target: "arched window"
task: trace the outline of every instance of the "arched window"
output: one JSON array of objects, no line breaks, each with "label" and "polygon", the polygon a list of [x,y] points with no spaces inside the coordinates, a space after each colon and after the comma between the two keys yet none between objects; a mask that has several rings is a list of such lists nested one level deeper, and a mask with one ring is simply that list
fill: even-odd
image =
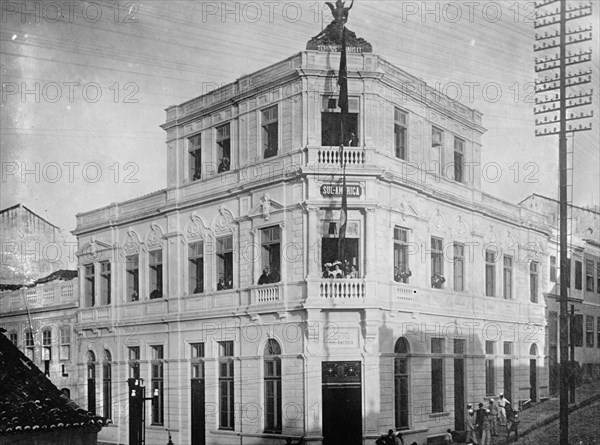
[{"label": "arched window", "polygon": [[282,432],[281,374],[281,348],[278,342],[273,339],[269,339],[265,347],[264,356],[265,404],[265,432],[278,433]]},{"label": "arched window", "polygon": [[95,367],[96,358],[93,351],[88,351],[87,366],[88,392],[88,411],[96,415],[96,390]]},{"label": "arched window", "polygon": [[532,344],[530,348],[529,355],[537,357],[538,355],[538,349],[536,344]]},{"label": "arched window", "polygon": [[111,365],[112,359],[111,355],[108,350],[104,350],[104,354],[102,366],[103,370],[103,417],[108,419],[112,419],[112,363]]},{"label": "arched window", "polygon": [[409,429],[409,382],[410,366],[409,359],[410,347],[408,341],[405,337],[400,337],[396,342],[394,350],[394,397],[395,419],[395,425],[396,429]]}]

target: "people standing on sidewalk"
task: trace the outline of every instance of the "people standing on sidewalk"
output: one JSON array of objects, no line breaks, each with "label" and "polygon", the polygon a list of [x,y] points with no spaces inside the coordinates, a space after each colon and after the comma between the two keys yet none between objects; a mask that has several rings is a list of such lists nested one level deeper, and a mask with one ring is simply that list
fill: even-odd
[{"label": "people standing on sidewalk", "polygon": [[490,410],[484,408],[480,408],[483,412],[482,419],[481,436],[480,445],[491,445],[491,430],[490,421],[491,417]]},{"label": "people standing on sidewalk", "polygon": [[490,412],[490,431],[492,436],[497,436],[497,434],[498,408],[493,398],[492,397],[489,401],[489,406],[488,408]]},{"label": "people standing on sidewalk", "polygon": [[502,426],[506,426],[507,420],[506,412],[506,408],[507,404],[510,405],[510,401],[509,401],[505,398],[503,393],[502,392],[499,396],[497,403],[499,412],[500,423]]},{"label": "people standing on sidewalk", "polygon": [[517,410],[512,411],[511,409],[510,411],[510,415],[507,420],[508,421],[507,426],[507,434],[506,439],[508,440],[511,432],[514,431],[516,439],[518,439],[518,428],[520,421],[519,417],[518,412]]},{"label": "people standing on sidewalk", "polygon": [[467,430],[466,443],[469,444],[478,444],[477,436],[475,430],[475,419],[474,410],[470,409],[466,418],[466,432]]},{"label": "people standing on sidewalk", "polygon": [[478,405],[478,409],[476,413],[476,429],[477,437],[481,444],[482,437],[483,425],[485,411],[484,404],[480,402]]}]

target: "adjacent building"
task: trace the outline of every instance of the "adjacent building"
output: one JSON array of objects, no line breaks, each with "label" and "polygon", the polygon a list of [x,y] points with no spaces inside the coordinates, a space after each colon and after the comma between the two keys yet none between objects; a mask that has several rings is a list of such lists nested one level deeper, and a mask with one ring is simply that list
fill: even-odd
[{"label": "adjacent building", "polygon": [[[279,444],[286,438],[317,444],[368,444],[389,428],[402,430],[407,443],[433,440],[448,428],[464,430],[465,406],[503,393],[513,404],[549,395],[544,285],[548,280],[550,227],[541,213],[483,194],[479,169],[484,129],[480,112],[444,97],[417,78],[375,54],[359,40],[348,42],[349,117],[342,142],[338,97],[339,45],[323,44],[241,78],[231,84],[166,110],[167,189],[77,215],[80,305],[75,323],[79,393],[114,422],[99,433],[103,443],[124,443],[141,427],[130,414],[131,401],[144,386],[145,442],[166,444],[169,433],[176,444]],[[348,198],[345,236],[340,250],[341,197],[344,174]]]},{"label": "adjacent building", "polygon": [[549,277],[544,293],[547,309],[547,342],[550,365],[550,386],[552,394],[559,391],[559,366],[560,358],[559,335],[560,303],[560,280],[564,276],[567,281],[568,293],[570,336],[569,344],[570,350],[569,357],[573,357],[581,369],[583,379],[595,381],[600,377],[600,208],[584,208],[572,205],[568,206],[568,271],[560,271],[559,226],[559,202],[551,198],[533,194],[520,204],[546,216],[548,222],[553,228],[549,244]]}]

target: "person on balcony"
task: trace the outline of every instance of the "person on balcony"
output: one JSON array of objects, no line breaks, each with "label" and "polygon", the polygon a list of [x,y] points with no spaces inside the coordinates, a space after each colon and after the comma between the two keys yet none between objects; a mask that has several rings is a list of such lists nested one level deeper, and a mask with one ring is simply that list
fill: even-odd
[{"label": "person on balcony", "polygon": [[229,171],[230,167],[230,161],[228,157],[226,156],[222,158],[220,163],[218,167],[218,173],[223,173],[221,172]]},{"label": "person on balcony", "polygon": [[346,276],[346,278],[350,278],[352,279],[359,278],[358,275],[358,273],[356,265],[352,264],[350,270],[350,271]]},{"label": "person on balcony", "polygon": [[340,261],[336,260],[333,264],[334,269],[331,272],[331,277],[335,279],[342,278],[344,277],[344,274],[341,268],[341,264],[342,264]]},{"label": "person on balcony", "polygon": [[276,267],[274,267],[270,279],[269,283],[278,283],[281,279],[279,272],[279,269]]},{"label": "person on balcony", "polygon": [[265,267],[262,274],[259,278],[258,283],[258,285],[263,285],[267,284],[271,282],[271,277],[270,272],[269,274],[270,269],[269,267]]},{"label": "person on balcony", "polygon": [[331,267],[333,267],[332,263],[325,263],[323,267],[324,267],[324,272],[323,270],[322,278],[328,279],[333,277],[332,276]]},{"label": "person on balcony", "polygon": [[217,291],[223,290],[226,288],[225,285],[225,280],[223,276],[222,275],[219,279],[219,281],[217,284]]}]

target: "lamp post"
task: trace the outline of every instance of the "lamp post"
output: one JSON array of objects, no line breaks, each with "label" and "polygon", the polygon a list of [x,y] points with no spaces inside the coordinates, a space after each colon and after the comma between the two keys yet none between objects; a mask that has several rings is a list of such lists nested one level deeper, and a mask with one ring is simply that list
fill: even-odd
[{"label": "lamp post", "polygon": [[129,445],[141,445],[145,444],[145,401],[150,399],[154,405],[159,394],[157,389],[154,390],[152,397],[145,397],[145,393],[144,378],[128,378],[129,392]]}]

